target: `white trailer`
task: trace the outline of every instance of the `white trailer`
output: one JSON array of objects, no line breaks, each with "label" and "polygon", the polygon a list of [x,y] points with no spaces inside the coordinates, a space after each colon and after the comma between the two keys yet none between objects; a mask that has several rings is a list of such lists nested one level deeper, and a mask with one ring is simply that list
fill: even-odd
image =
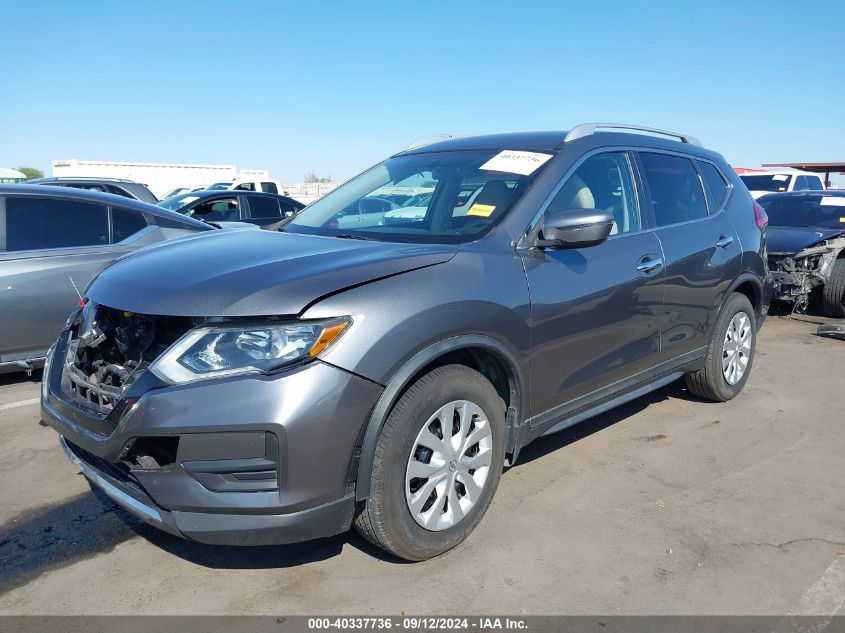
[{"label": "white trailer", "polygon": [[[78,176],[119,178],[128,179],[147,185],[154,194],[160,197],[165,193],[177,187],[187,187],[191,188],[209,185],[216,182],[236,180],[240,175],[235,165],[212,165],[165,163],[125,162],[82,160],[73,159],[52,161],[52,175],[56,177]],[[249,170],[253,173],[260,170]]]}]

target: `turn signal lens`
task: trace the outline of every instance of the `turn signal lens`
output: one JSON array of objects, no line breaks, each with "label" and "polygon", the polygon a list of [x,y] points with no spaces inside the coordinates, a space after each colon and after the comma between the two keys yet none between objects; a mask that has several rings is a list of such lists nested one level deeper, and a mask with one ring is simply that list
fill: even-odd
[{"label": "turn signal lens", "polygon": [[310,357],[316,357],[327,348],[343,333],[350,323],[349,321],[342,321],[324,328],[318,339],[309,352]]}]

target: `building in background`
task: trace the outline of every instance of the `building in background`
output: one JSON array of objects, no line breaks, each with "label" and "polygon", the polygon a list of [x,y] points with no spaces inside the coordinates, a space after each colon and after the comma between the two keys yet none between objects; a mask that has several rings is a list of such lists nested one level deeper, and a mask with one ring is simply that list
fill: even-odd
[{"label": "building in background", "polygon": [[25,174],[19,171],[12,169],[0,167],[0,184],[19,183],[28,179]]},{"label": "building in background", "polygon": [[218,182],[230,181],[243,177],[268,178],[268,170],[244,170],[239,172],[235,165],[208,165],[194,164],[100,161],[71,159],[52,161],[52,177],[71,177],[76,176],[126,179],[145,184],[157,197],[177,187],[193,188]]}]

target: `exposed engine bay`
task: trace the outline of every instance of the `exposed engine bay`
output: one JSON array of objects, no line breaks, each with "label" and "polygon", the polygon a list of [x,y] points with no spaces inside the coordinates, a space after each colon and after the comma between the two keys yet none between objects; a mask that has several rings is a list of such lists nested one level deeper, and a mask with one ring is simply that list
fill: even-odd
[{"label": "exposed engine bay", "polygon": [[835,263],[841,252],[845,250],[845,236],[825,241],[795,253],[784,253],[770,252],[768,258],[770,271],[774,284],[774,298],[792,303],[794,312],[801,313],[805,312],[809,304],[811,292],[816,288],[824,285],[830,277]]},{"label": "exposed engine bay", "polygon": [[148,368],[151,363],[186,332],[204,320],[190,317],[156,316],[144,315],[115,309],[89,302],[83,309],[72,330],[73,336],[68,349],[63,387],[85,405],[106,416],[127,388]]}]

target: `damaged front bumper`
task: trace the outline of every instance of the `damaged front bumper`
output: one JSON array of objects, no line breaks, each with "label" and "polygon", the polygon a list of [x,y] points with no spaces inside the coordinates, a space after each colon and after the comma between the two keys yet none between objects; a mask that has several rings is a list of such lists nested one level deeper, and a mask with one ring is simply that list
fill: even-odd
[{"label": "damaged front bumper", "polygon": [[338,534],[350,528],[355,509],[353,469],[355,451],[361,428],[381,392],[381,386],[317,360],[275,375],[235,376],[174,387],[157,380],[151,372],[145,372],[123,394],[108,413],[86,405],[68,379],[67,354],[73,336],[65,330],[52,350],[43,380],[42,419],[59,432],[64,451],[87,479],[127,511],[166,532],[203,543],[233,545],[259,545],[291,543]]}]

